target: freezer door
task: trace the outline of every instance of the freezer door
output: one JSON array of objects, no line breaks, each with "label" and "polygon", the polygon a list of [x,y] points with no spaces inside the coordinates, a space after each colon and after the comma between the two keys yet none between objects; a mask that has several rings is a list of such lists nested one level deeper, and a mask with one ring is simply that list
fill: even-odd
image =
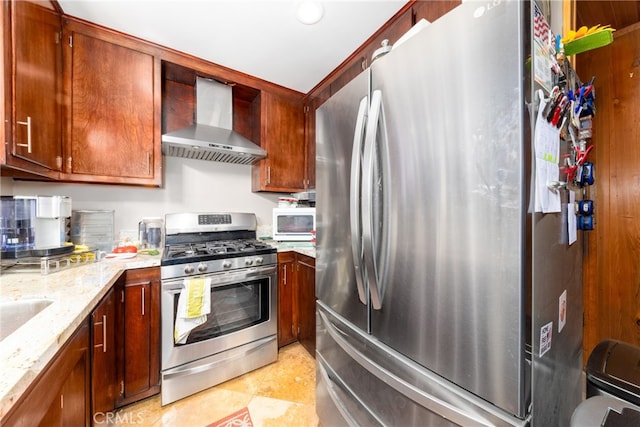
[{"label": "freezer door", "polygon": [[316,270],[316,296],[359,328],[368,331],[368,319],[367,312],[368,294],[364,277],[362,224],[361,217],[362,159],[364,152],[364,132],[369,106],[369,71],[362,73],[335,94],[316,110],[316,225],[317,229]]},{"label": "freezer door", "polygon": [[371,313],[372,334],[383,343],[474,394],[521,418],[527,414],[525,339],[525,238],[526,195],[524,189],[525,153],[522,122],[526,117],[522,76],[525,60],[522,51],[521,13],[525,3],[518,1],[501,2],[465,2],[380,59],[372,64],[372,99],[381,96],[380,128],[386,131],[387,176],[382,179],[390,212],[385,230],[390,248],[386,264],[377,268],[385,273],[380,283],[380,308]]},{"label": "freezer door", "polygon": [[437,376],[396,352],[390,351],[369,335],[362,333],[320,302],[317,309],[316,400],[316,409],[323,427],[340,426],[458,426],[525,426],[526,422],[499,410],[457,386]]}]

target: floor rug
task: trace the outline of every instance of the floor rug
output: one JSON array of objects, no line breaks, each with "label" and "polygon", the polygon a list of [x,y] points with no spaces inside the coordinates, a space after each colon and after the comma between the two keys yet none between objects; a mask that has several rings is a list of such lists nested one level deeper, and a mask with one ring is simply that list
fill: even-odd
[{"label": "floor rug", "polygon": [[254,427],[247,407],[246,407],[236,412],[231,414],[226,417],[206,426],[208,427]]}]

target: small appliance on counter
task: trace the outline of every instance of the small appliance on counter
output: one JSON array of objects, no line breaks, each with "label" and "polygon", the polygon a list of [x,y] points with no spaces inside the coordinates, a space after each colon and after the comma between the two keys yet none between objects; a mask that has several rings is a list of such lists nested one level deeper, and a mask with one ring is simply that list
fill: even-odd
[{"label": "small appliance on counter", "polygon": [[0,200],[0,230],[1,248],[4,256],[5,251],[12,251],[30,249],[35,246],[35,215],[36,203],[34,198],[21,198],[10,196],[3,196]]},{"label": "small appliance on counter", "polygon": [[74,246],[65,245],[68,235],[71,212],[71,198],[64,196],[2,196],[1,201],[1,225],[2,259],[16,259],[32,257],[43,257],[67,254],[73,252]]},{"label": "small appliance on counter", "polygon": [[162,247],[163,241],[163,219],[158,217],[154,217],[152,218],[144,218],[139,223],[139,237],[140,247],[145,248],[158,249]]},{"label": "small appliance on counter", "polygon": [[36,248],[57,247],[65,246],[65,242],[69,241],[70,221],[72,206],[71,198],[64,196],[38,196],[36,208],[36,239],[35,244]]},{"label": "small appliance on counter", "polygon": [[273,221],[272,226],[273,240],[278,241],[289,241],[302,242],[315,240],[316,220],[316,211],[314,207],[279,207],[273,209]]}]

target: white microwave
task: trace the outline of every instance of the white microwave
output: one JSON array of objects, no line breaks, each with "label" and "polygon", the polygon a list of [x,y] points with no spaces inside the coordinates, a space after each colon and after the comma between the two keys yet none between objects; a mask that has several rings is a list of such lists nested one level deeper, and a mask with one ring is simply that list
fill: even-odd
[{"label": "white microwave", "polygon": [[311,241],[315,239],[316,223],[316,212],[314,207],[292,207],[288,208],[273,208],[273,223],[272,227],[273,233],[273,239],[276,241]]}]

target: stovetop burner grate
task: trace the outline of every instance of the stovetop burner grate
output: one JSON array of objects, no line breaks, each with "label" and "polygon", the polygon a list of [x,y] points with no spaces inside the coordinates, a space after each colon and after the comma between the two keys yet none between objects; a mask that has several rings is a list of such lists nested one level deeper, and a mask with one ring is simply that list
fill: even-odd
[{"label": "stovetop burner grate", "polygon": [[221,240],[191,243],[179,243],[167,245],[163,257],[165,261],[176,261],[181,260],[185,262],[189,262],[193,260],[204,261],[210,259],[218,259],[236,256],[243,256],[275,251],[272,247],[266,243],[252,239],[241,239],[239,240]]},{"label": "stovetop burner grate", "polygon": [[198,265],[198,272],[206,270],[210,272],[219,268],[217,260],[229,259],[232,263],[223,263],[227,265],[250,266],[255,262],[260,264],[272,262],[272,256],[255,259],[246,259],[252,257],[277,253],[276,248],[256,238],[256,219],[255,214],[245,213],[177,213],[165,215],[165,247],[160,266],[167,266],[164,270],[167,275],[171,275],[174,267],[183,264],[205,263],[205,266]]}]

